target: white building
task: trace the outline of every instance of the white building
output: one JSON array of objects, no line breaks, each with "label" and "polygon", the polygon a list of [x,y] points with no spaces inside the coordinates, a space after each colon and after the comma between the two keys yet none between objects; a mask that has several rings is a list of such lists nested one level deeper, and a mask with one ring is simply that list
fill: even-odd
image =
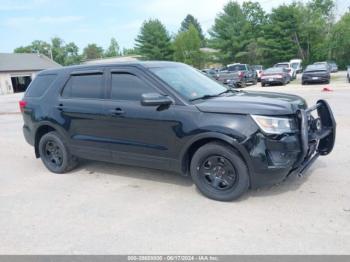
[{"label": "white building", "polygon": [[0,95],[5,94],[11,93],[24,92],[28,86],[31,81],[39,71],[47,69],[60,67],[62,66],[47,57],[43,55],[39,54],[34,54],[0,53]]}]

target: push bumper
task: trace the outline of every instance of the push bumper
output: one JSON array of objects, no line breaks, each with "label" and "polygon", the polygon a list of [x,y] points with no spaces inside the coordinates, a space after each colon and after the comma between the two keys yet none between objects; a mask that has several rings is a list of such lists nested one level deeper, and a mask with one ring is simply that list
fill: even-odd
[{"label": "push bumper", "polygon": [[[294,167],[290,173],[296,173],[300,176],[303,175],[319,156],[324,156],[329,154],[333,149],[336,136],[336,123],[331,108],[325,100],[319,100],[314,106],[305,110],[298,110],[298,116],[300,123],[300,127],[301,131],[300,135],[301,145],[301,154],[298,160],[294,165]],[[316,111],[317,113],[317,118],[312,118],[312,113]]]},{"label": "push bumper", "polygon": [[293,135],[287,136],[277,140],[268,138],[262,134],[258,134],[244,144],[252,160],[251,177],[251,188],[257,188],[274,184],[280,183],[292,174],[303,175],[319,156],[323,156],[328,154],[333,150],[336,133],[336,125],[333,114],[327,102],[323,100],[319,100],[315,106],[307,109],[300,109],[297,113],[299,125],[299,132]]}]

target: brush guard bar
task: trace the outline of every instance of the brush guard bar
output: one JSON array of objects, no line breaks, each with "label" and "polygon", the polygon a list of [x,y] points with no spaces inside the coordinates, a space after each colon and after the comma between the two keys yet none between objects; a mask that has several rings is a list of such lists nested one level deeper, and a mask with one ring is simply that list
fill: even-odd
[{"label": "brush guard bar", "polygon": [[[324,100],[319,100],[315,105],[307,109],[298,109],[297,114],[300,125],[301,154],[298,160],[295,164],[292,173],[296,172],[300,176],[302,176],[318,157],[328,155],[333,149],[336,136],[336,123],[331,109],[328,103]],[[318,118],[314,118],[311,114],[313,111],[317,111]]]}]

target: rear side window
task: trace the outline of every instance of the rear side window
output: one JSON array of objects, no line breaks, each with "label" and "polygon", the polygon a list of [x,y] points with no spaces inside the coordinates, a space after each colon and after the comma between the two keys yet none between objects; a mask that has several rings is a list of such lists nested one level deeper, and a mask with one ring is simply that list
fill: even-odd
[{"label": "rear side window", "polygon": [[136,76],[131,74],[125,73],[112,73],[111,99],[116,100],[135,100],[139,101],[141,99],[141,95],[145,93],[150,93],[155,91]]},{"label": "rear side window", "polygon": [[72,75],[66,84],[62,93],[62,97],[77,98],[101,99],[105,96],[104,95],[103,74],[88,74],[86,75]]},{"label": "rear side window", "polygon": [[50,75],[38,75],[33,81],[28,88],[27,92],[26,92],[25,96],[30,97],[41,97],[45,92],[51,85],[56,78],[57,75],[53,74],[48,74]]}]

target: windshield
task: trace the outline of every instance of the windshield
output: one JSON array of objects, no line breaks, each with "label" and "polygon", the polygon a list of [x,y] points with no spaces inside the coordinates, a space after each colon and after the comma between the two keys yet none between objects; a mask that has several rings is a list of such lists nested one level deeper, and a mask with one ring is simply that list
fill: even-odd
[{"label": "windshield", "polygon": [[289,64],[276,64],[275,67],[284,68],[289,68]]},{"label": "windshield", "polygon": [[149,68],[154,73],[171,87],[188,100],[192,100],[198,98],[208,95],[209,96],[215,96],[228,90],[225,87],[213,80],[207,77],[195,69],[189,66],[185,65],[179,65],[181,66]]},{"label": "windshield", "polygon": [[298,69],[299,65],[299,63],[292,63],[291,66],[293,69]]},{"label": "windshield", "polygon": [[262,65],[253,65],[252,68],[256,70],[262,70],[263,69]]},{"label": "windshield", "polygon": [[264,73],[283,73],[283,71],[284,73],[283,68],[269,68],[265,70]]},{"label": "windshield", "polygon": [[307,66],[306,70],[305,68],[305,72],[310,71],[326,71],[327,69],[325,65],[323,64],[316,64],[312,65]]},{"label": "windshield", "polygon": [[228,71],[234,72],[237,71],[242,71],[246,70],[246,66],[243,64],[238,64],[230,66],[227,67]]}]

